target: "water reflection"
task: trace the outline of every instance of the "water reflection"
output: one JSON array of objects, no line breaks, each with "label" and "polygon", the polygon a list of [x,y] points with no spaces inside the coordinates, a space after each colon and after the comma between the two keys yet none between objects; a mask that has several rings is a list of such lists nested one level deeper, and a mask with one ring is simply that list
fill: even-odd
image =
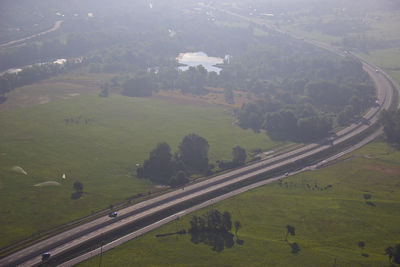
[{"label": "water reflection", "polygon": [[209,57],[206,53],[202,52],[194,52],[192,53],[180,53],[178,57],[177,56],[177,61],[181,64],[186,65],[184,66],[180,66],[179,69],[183,71],[187,70],[190,66],[197,67],[195,66],[201,65],[208,71],[210,72],[215,71],[213,72],[219,73],[222,69],[214,65],[221,64],[225,61],[221,58],[217,57]]}]

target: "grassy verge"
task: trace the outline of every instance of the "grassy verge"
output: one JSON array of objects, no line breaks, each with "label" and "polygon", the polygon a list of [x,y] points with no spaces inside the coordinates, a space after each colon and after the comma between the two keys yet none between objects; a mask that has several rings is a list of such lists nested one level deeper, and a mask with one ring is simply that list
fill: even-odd
[{"label": "grassy verge", "polygon": [[[127,243],[103,255],[101,263],[105,266],[287,266],[333,266],[335,262],[339,266],[385,266],[389,263],[383,249],[400,241],[400,232],[398,228],[400,221],[400,185],[398,179],[400,175],[400,152],[392,149],[384,143],[375,142],[355,152],[339,163],[318,171],[308,172],[283,180],[282,186],[277,182],[235,197],[217,204],[212,207],[222,211],[228,210],[232,215],[233,220],[240,220],[242,227],[237,234],[245,242],[241,245],[235,244],[233,248],[227,248],[219,253],[212,251],[210,247],[203,244],[192,244],[189,235],[177,235],[155,238],[156,234],[175,232],[189,227],[190,216],[182,218],[137,239]],[[296,236],[289,236],[289,243],[296,242],[301,250],[296,254],[291,253],[291,249],[285,239],[286,227],[289,223],[296,228]],[[92,266],[99,263],[99,256],[79,265]],[[365,243],[364,249],[357,246],[361,240]],[[203,214],[207,208],[195,214]]]},{"label": "grassy verge", "polygon": [[[237,144],[249,150],[260,148],[267,150],[274,149],[281,144],[272,142],[265,134],[243,130],[234,124],[227,108],[209,105],[199,105],[195,106],[172,103],[158,99],[145,99],[124,97],[112,94],[109,98],[101,98],[90,93],[70,97],[53,99],[48,103],[0,112],[0,206],[3,214],[0,218],[0,248],[4,246],[66,222],[82,217],[108,207],[112,203],[118,203],[138,193],[146,193],[155,189],[149,182],[135,178],[135,163],[141,164],[158,142],[165,141],[175,150],[183,137],[187,134],[194,132],[206,138],[210,145],[209,161],[231,159],[231,149]],[[77,179],[83,183],[83,196],[77,200],[71,200],[72,186]],[[55,180],[60,186],[35,187],[34,185]],[[29,175],[24,175],[10,170],[15,165],[22,167]],[[48,85],[41,90],[51,90],[52,86]],[[61,178],[63,174],[67,174],[65,180]],[[56,91],[58,84],[53,85]]]}]

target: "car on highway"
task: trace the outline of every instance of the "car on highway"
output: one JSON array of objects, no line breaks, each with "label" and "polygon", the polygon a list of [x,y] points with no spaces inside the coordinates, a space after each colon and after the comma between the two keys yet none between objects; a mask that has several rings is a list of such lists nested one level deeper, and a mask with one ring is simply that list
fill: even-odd
[{"label": "car on highway", "polygon": [[109,213],[109,217],[114,218],[112,217],[117,217],[117,212],[113,211],[115,212]]},{"label": "car on highway", "polygon": [[42,261],[46,261],[50,258],[51,254],[48,252],[46,252],[42,254]]}]

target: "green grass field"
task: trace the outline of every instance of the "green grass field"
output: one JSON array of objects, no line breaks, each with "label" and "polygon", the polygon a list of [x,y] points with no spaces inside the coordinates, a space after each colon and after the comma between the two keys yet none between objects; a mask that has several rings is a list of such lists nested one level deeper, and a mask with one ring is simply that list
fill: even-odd
[{"label": "green grass field", "polygon": [[[387,246],[400,243],[400,151],[394,150],[384,143],[375,142],[355,152],[339,163],[317,171],[307,172],[285,179],[281,186],[276,182],[229,199],[195,213],[199,215],[212,208],[232,213],[232,221],[239,220],[243,226],[238,233],[240,239],[244,241],[243,245],[235,244],[233,248],[227,248],[219,253],[212,251],[210,247],[203,244],[192,244],[189,235],[178,235],[156,238],[155,234],[175,232],[184,229],[188,229],[191,216],[187,216],[103,254],[101,266],[334,266],[336,258],[336,266],[389,266],[384,250]],[[301,250],[296,254],[291,253],[291,249],[285,239],[286,228],[288,224],[296,227],[296,236],[289,236],[289,242],[296,242]],[[78,266],[95,266],[99,264],[98,256]],[[363,250],[357,246],[360,240],[366,244]],[[364,200],[364,194],[370,194],[372,199]],[[333,187],[321,190],[329,185]],[[366,200],[374,204],[367,205]]]},{"label": "green grass field", "polygon": [[[194,106],[172,103],[154,98],[131,98],[113,94],[106,98],[101,98],[87,91],[83,94],[77,95],[82,89],[57,82],[29,86],[16,90],[14,98],[10,93],[10,105],[18,97],[29,97],[34,99],[49,95],[50,102],[39,105],[35,102],[27,101],[26,107],[14,106],[7,110],[0,111],[0,205],[2,213],[0,217],[0,248],[42,231],[106,208],[112,203],[119,203],[136,194],[155,190],[154,185],[145,180],[135,178],[136,163],[142,164],[152,149],[160,142],[164,141],[170,144],[174,152],[184,136],[190,133],[196,133],[207,139],[210,145],[209,157],[211,163],[218,159],[231,159],[231,149],[236,145],[240,145],[249,151],[256,148],[273,149],[282,144],[272,142],[264,133],[257,134],[249,130],[243,130],[233,123],[232,111],[223,106],[200,105]],[[83,183],[85,194],[78,200],[70,199],[73,183],[76,179]],[[34,187],[34,185],[48,181],[60,182],[62,186]],[[29,174],[25,175],[10,170],[14,166],[20,166]],[[68,179],[60,179],[64,173]],[[54,91],[60,93],[53,96]],[[73,97],[68,95],[75,92]]]},{"label": "green grass field", "polygon": [[[363,19],[369,29],[363,33],[368,41],[374,43],[375,48],[369,48],[367,53],[363,53],[359,52],[361,56],[386,70],[400,83],[399,71],[400,65],[400,29],[399,25],[400,21],[400,12],[385,13],[377,12],[376,13],[372,13]],[[317,22],[315,19],[305,16],[298,16],[295,23],[286,25],[284,22],[282,27],[290,32],[300,36],[333,44],[341,44],[342,40],[342,36],[336,36],[324,34],[316,30],[310,31],[305,30],[305,25],[311,25]],[[328,16],[323,19],[328,21],[336,19]]]}]

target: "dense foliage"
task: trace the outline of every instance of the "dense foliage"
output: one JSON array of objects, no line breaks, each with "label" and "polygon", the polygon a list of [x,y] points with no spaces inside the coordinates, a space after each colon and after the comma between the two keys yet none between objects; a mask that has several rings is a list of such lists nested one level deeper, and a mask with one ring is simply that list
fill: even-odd
[{"label": "dense foliage", "polygon": [[146,178],[150,180],[154,183],[175,186],[181,186],[189,182],[187,175],[194,174],[204,174],[209,170],[208,159],[208,152],[209,146],[207,140],[195,134],[190,134],[185,136],[179,146],[179,150],[173,157],[171,153],[171,147],[166,143],[159,143],[155,149],[150,152],[149,157],[144,163],[142,167],[137,168],[137,177]]},{"label": "dense foliage", "polygon": [[384,127],[384,131],[387,138],[389,142],[400,144],[400,110],[390,111],[383,110],[382,113],[381,117],[381,121]]},{"label": "dense foliage", "polygon": [[[271,80],[261,80],[261,78],[251,84],[247,89],[260,96],[258,100],[244,105],[236,114],[240,126],[257,130],[266,130],[267,134],[274,139],[307,142],[313,141],[328,135],[333,127],[335,122],[339,125],[345,125],[357,119],[360,113],[373,105],[375,100],[375,90],[367,75],[362,69],[361,63],[352,59],[345,59],[340,61],[315,59],[311,58],[305,59],[295,57],[288,61],[278,59],[275,63],[283,69],[275,74],[265,73],[262,77],[281,77],[281,82],[275,82]],[[261,62],[258,68],[262,69]]]},{"label": "dense foliage", "polygon": [[182,162],[186,170],[192,173],[205,173],[208,169],[208,155],[209,145],[207,141],[203,138],[195,134],[190,134],[185,136],[179,146],[179,155],[178,157]]},{"label": "dense foliage", "polygon": [[[120,4],[106,9],[98,4],[91,6],[89,0],[84,3],[74,1],[67,7],[61,3],[45,1],[48,5],[43,7],[43,13],[51,13],[61,6],[65,14],[63,25],[59,30],[47,36],[39,37],[18,46],[0,50],[0,70],[58,58],[80,57],[79,65],[51,66],[35,65],[16,74],[5,74],[0,79],[0,101],[4,101],[8,92],[14,88],[69,70],[74,66],[90,66],[83,71],[116,74],[108,84],[102,87],[101,96],[107,96],[110,88],[123,87],[118,91],[127,96],[136,97],[151,96],[155,91],[177,89],[186,94],[207,94],[210,87],[223,88],[226,103],[234,103],[234,91],[243,91],[248,97],[248,101],[235,114],[239,126],[257,131],[263,130],[274,139],[301,142],[311,142],[329,135],[333,127],[346,125],[358,119],[365,110],[375,103],[375,90],[360,62],[352,58],[338,59],[333,55],[285,35],[254,25],[242,25],[238,27],[213,22],[218,19],[237,23],[218,11],[211,15],[204,10],[193,8],[193,2],[176,0],[175,6],[157,0],[151,8],[145,3],[133,3],[123,0],[119,0]],[[211,55],[231,55],[221,67],[221,73],[209,72],[202,66],[191,67],[186,71],[177,70],[176,55],[186,51],[204,51]],[[183,161],[186,169],[203,172],[207,169],[205,160],[201,167]],[[335,33],[336,26],[320,25]],[[261,3],[257,3],[261,9],[265,6]],[[89,11],[95,15],[88,17]]]},{"label": "dense foliage", "polygon": [[[232,225],[231,217],[230,213],[226,211],[222,213],[217,210],[212,210],[205,213],[201,216],[193,216],[190,222],[190,227],[188,231],[191,235],[191,241],[196,244],[203,243],[212,247],[212,250],[219,252],[223,250],[226,246],[228,248],[233,247],[234,243],[233,236],[230,232]],[[236,221],[236,225],[241,223],[237,222]]]}]

